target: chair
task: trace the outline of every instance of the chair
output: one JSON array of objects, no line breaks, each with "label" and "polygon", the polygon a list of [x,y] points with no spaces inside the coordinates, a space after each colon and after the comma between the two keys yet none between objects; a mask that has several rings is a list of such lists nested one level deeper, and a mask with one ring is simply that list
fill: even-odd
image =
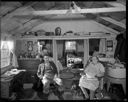
[{"label": "chair", "polygon": [[93,96],[97,99],[102,99],[104,97],[102,92],[104,87],[104,77],[105,76],[101,77],[98,78],[99,82],[99,86],[95,91],[95,96]]},{"label": "chair", "polygon": [[64,69],[60,61],[58,59],[57,64],[57,68],[59,75],[63,69]]}]

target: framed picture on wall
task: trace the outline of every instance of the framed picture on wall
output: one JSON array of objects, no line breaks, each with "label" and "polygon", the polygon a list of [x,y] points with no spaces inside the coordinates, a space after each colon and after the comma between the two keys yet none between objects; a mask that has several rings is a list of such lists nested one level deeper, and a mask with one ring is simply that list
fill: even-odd
[{"label": "framed picture on wall", "polygon": [[33,51],[33,41],[27,41],[27,47],[28,51]]},{"label": "framed picture on wall", "polygon": [[107,40],[107,51],[113,51],[113,41],[111,40]]}]

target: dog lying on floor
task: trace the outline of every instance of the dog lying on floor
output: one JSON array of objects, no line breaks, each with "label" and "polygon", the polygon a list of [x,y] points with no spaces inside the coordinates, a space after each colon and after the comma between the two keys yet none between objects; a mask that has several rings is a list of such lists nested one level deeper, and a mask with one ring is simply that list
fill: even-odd
[{"label": "dog lying on floor", "polygon": [[75,96],[79,96],[82,97],[80,96],[84,97],[84,96],[79,86],[78,87],[79,82],[78,81],[74,81],[72,84],[71,91],[72,95]]}]

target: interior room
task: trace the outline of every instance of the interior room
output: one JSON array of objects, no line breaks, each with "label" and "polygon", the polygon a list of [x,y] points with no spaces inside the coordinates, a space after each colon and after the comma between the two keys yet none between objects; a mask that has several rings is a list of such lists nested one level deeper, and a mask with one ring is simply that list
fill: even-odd
[{"label": "interior room", "polygon": [[1,55],[1,76],[1,86],[1,99],[4,100],[114,100],[125,101],[127,100],[126,95],[126,45],[126,0],[117,0],[115,1],[61,1],[63,2],[55,1],[28,1],[30,2],[21,1],[1,2],[1,39],[0,43],[1,47],[0,49]]}]

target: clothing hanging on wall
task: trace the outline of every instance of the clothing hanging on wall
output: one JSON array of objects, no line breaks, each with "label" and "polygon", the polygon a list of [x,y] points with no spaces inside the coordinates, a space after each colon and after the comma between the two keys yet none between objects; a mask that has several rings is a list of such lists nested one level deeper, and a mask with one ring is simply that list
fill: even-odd
[{"label": "clothing hanging on wall", "polygon": [[126,62],[126,57],[125,59],[126,53],[126,46],[127,48],[126,44],[126,40],[123,36],[123,34],[119,34],[118,36],[117,34],[116,41],[117,39],[117,44],[114,56],[116,58],[117,57],[120,61],[121,62]]},{"label": "clothing hanging on wall", "polygon": [[13,54],[12,52],[12,58],[11,59],[12,63],[11,61],[12,65],[13,66],[17,68],[19,67],[17,60],[17,57],[14,52]]}]

